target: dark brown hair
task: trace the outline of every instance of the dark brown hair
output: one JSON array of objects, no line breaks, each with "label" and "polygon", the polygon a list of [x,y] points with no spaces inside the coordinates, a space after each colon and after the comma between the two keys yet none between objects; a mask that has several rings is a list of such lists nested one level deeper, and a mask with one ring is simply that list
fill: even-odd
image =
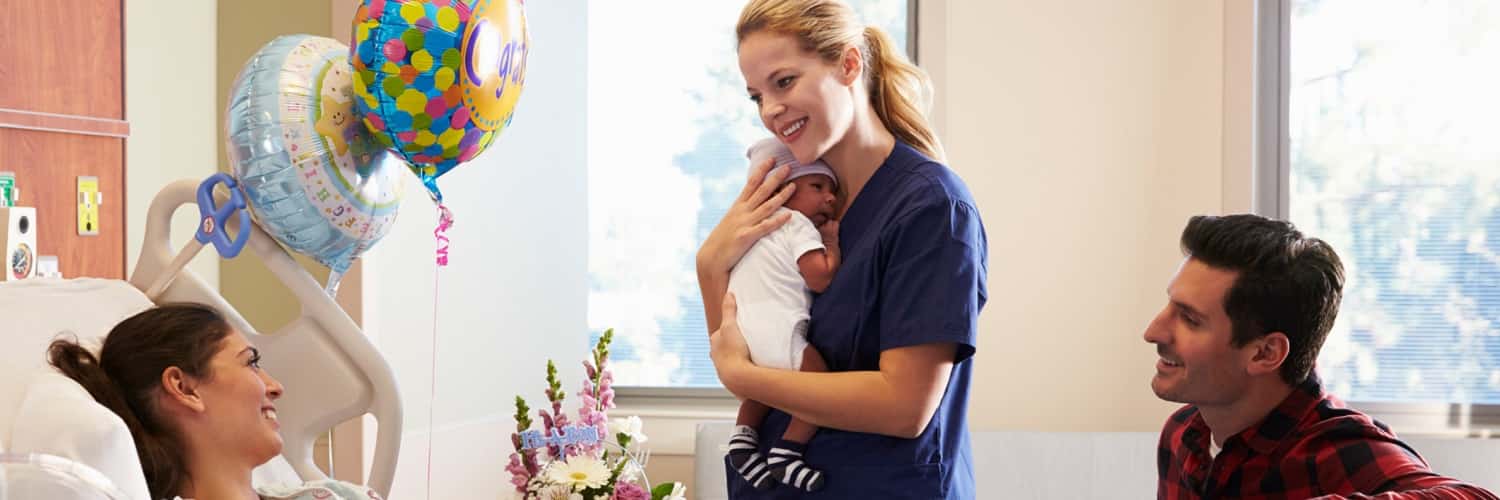
[{"label": "dark brown hair", "polygon": [[1292,385],[1300,384],[1311,374],[1319,351],[1335,320],[1341,301],[1344,273],[1340,259],[1332,247],[1322,240],[1305,236],[1290,223],[1249,214],[1192,217],[1182,233],[1181,243],[1184,254],[1215,268],[1237,271],[1238,275],[1226,295],[1223,306],[1233,325],[1232,345],[1238,347],[1272,332],[1283,332],[1290,341],[1289,352],[1280,369],[1281,379]]},{"label": "dark brown hair", "polygon": [[130,430],[153,498],[169,498],[179,494],[187,478],[181,439],[176,430],[162,416],[156,403],[165,369],[175,366],[189,376],[203,380],[209,377],[210,361],[231,331],[229,324],[219,312],[206,305],[187,303],[159,305],[123,320],[108,333],[97,357],[73,339],[57,339],[48,347],[49,362],[65,375],[82,385],[93,398],[121,417]]}]

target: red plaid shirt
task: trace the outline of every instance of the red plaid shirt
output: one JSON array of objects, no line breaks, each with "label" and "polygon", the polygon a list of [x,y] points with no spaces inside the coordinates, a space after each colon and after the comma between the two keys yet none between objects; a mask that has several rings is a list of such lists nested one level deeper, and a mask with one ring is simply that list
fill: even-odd
[{"label": "red plaid shirt", "polygon": [[1340,498],[1417,499],[1479,499],[1500,500],[1494,493],[1433,473],[1416,451],[1398,439],[1385,425],[1364,414],[1347,408],[1335,398],[1323,393],[1315,375],[1295,390],[1262,421],[1227,439],[1216,457],[1209,456],[1210,430],[1195,406],[1187,406],[1174,413],[1163,428],[1158,450],[1159,500],[1214,498],[1272,499]]}]

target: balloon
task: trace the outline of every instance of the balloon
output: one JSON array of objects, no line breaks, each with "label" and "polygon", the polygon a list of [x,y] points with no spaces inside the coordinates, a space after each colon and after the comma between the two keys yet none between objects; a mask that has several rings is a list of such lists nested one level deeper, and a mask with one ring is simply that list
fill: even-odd
[{"label": "balloon", "polygon": [[355,71],[356,106],[366,127],[380,143],[404,157],[436,201],[443,201],[435,179],[486,149],[511,119],[524,85],[529,39],[521,0],[364,0],[355,14],[351,60]]},{"label": "balloon", "polygon": [[398,211],[404,174],[399,159],[374,143],[354,112],[353,72],[347,62],[348,48],[335,40],[307,35],[287,35],[272,40],[249,60],[234,82],[226,112],[228,150],[234,173],[243,186],[256,220],[270,235],[290,249],[309,256],[334,271],[327,289],[336,290],[338,278],[360,254],[380,240],[389,230]]}]

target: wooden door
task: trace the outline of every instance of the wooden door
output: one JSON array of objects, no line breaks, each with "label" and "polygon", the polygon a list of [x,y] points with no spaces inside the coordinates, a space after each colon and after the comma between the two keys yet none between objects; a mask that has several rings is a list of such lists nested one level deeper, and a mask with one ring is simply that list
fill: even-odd
[{"label": "wooden door", "polygon": [[[38,253],[57,256],[64,277],[85,276],[124,279],[125,268],[125,170],[124,141],[129,128],[124,118],[124,71],[123,4],[121,0],[0,0],[5,15],[0,16],[0,125],[0,171],[15,172],[20,195],[17,205],[37,207]],[[77,183],[80,176],[98,178],[101,204],[96,235],[79,235]]]}]

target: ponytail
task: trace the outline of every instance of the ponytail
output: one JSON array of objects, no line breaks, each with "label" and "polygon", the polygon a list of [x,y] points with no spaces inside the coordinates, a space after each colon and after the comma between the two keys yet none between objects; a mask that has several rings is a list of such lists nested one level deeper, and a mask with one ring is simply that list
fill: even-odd
[{"label": "ponytail", "polygon": [[867,47],[865,59],[867,87],[875,113],[887,129],[900,140],[938,161],[945,161],[945,153],[925,114],[931,105],[932,87],[930,79],[924,71],[911,63],[897,50],[891,37],[878,27],[868,25],[864,30],[864,39]]},{"label": "ponytail", "polygon": [[168,366],[177,366],[190,376],[203,377],[208,376],[208,364],[219,342],[231,331],[223,317],[210,307],[197,304],[170,304],[149,309],[124,320],[110,331],[98,356],[79,344],[76,339],[56,339],[48,347],[48,362],[66,376],[78,383],[98,402],[120,417],[129,430],[137,451],[151,496],[155,498],[169,498],[179,495],[188,480],[183,444],[175,429],[159,415],[156,403],[160,390],[162,373]]}]

